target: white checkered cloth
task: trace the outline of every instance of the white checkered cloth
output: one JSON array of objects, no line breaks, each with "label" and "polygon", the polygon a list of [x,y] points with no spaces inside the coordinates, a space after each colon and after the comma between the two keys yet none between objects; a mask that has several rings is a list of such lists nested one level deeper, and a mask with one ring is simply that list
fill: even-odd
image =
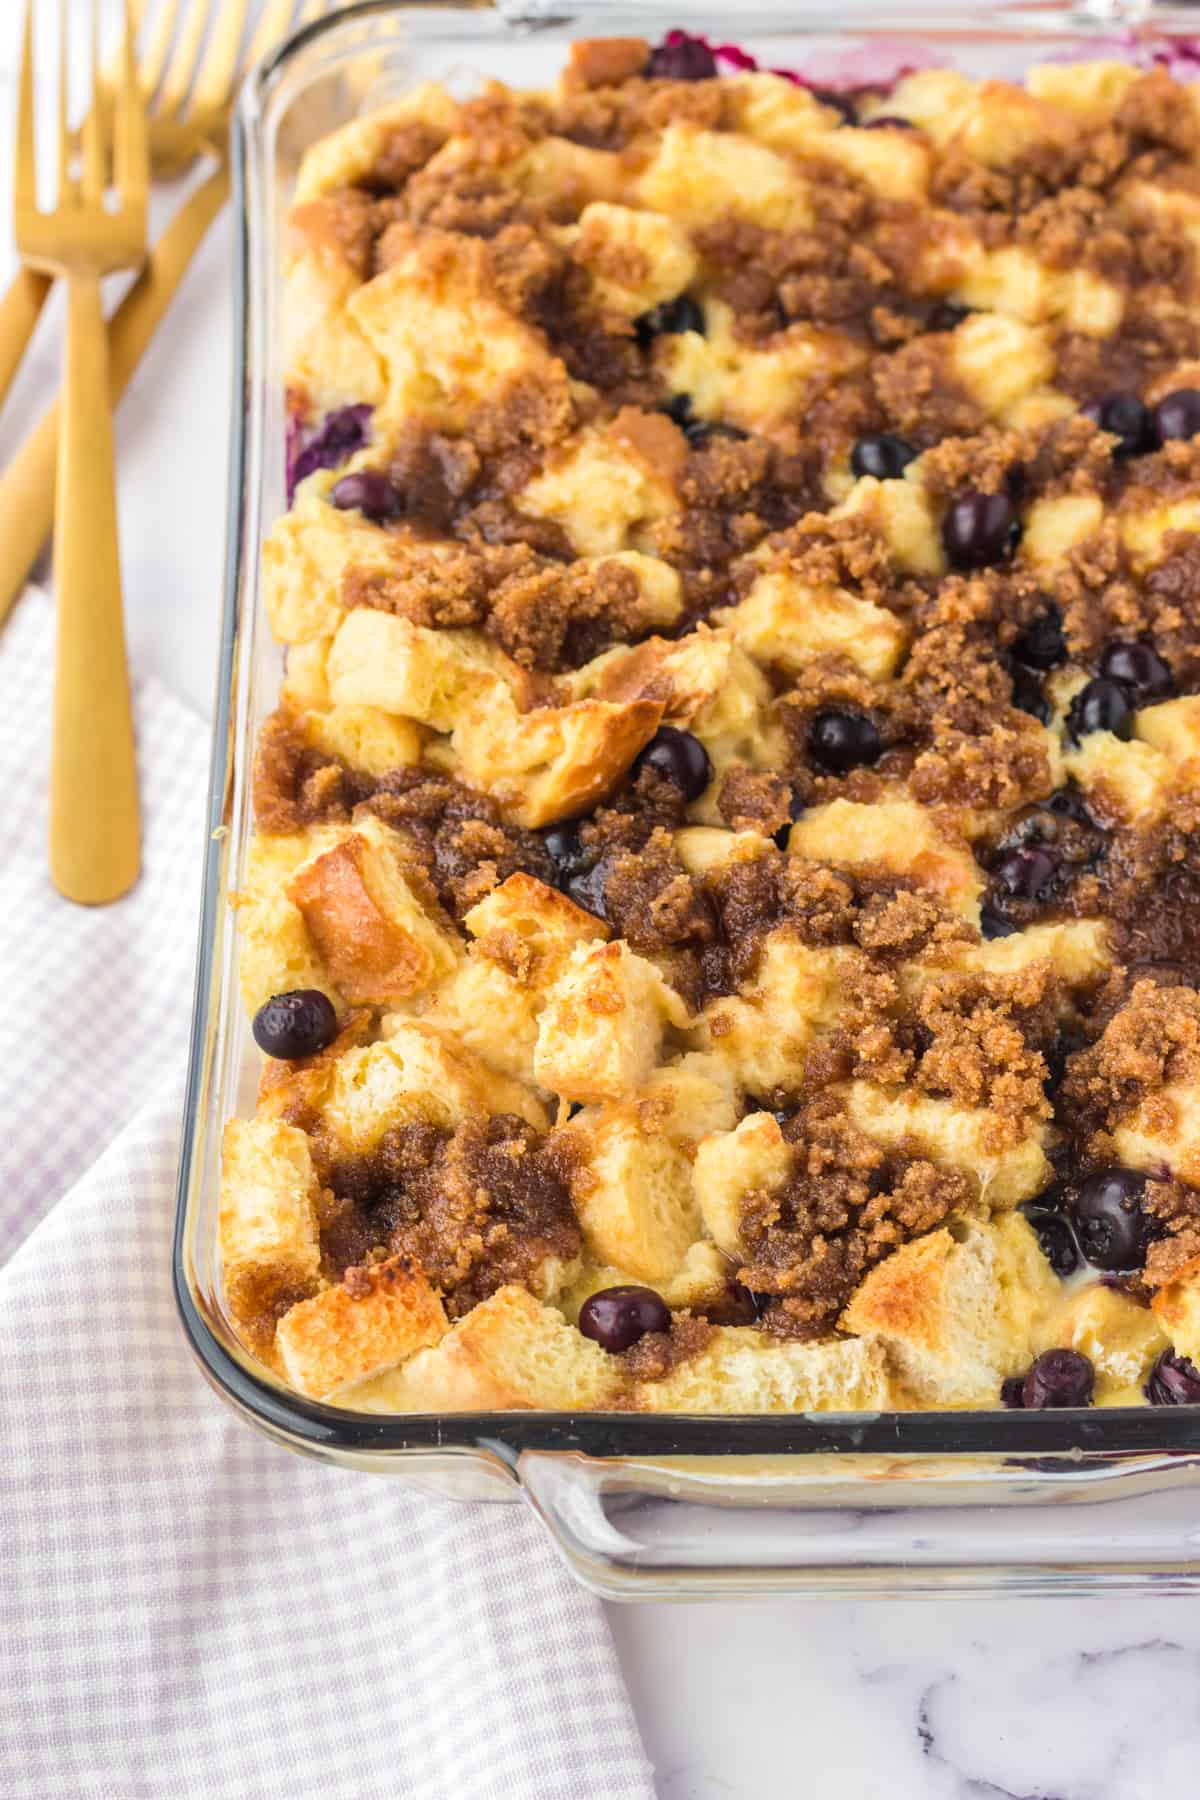
[{"label": "white checkered cloth", "polygon": [[[44,871],[44,749],[49,708],[50,607],[29,594],[0,639],[0,762],[9,860],[0,872],[3,960],[0,1011],[7,1089],[0,1157],[0,1239],[12,1252],[0,1272],[0,1535],[4,1595],[0,1634],[0,1794],[7,1800],[316,1800],[650,1800],[654,1789],[601,1609],[571,1581],[524,1508],[419,1500],[394,1480],[330,1469],[273,1447],[211,1394],[190,1359],[175,1314],[169,1277],[180,1075],[190,992],[206,733],[167,693],[147,685],[138,696],[145,810],[145,872],[134,896],[100,912],[69,907],[53,894]],[[167,1099],[145,1100],[173,1068]]]}]

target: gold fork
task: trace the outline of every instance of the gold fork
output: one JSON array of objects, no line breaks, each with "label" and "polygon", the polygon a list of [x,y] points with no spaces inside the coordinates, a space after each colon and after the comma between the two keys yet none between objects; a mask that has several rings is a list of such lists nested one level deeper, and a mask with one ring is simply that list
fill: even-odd
[{"label": "gold fork", "polygon": [[[64,277],[68,285],[65,362],[66,409],[58,456],[54,559],[57,613],[54,729],[50,781],[50,873],[57,888],[70,899],[96,904],[117,898],[137,879],[140,854],[136,769],[122,614],[106,331],[99,284],[105,274],[138,265],[144,260],[149,176],[144,113],[134,67],[131,24],[126,13],[120,86],[113,105],[112,159],[117,206],[106,207],[108,155],[100,109],[92,107],[83,123],[76,171],[67,113],[67,25],[65,0],[59,4],[59,107],[57,200],[52,212],[38,210],[33,96],[34,0],[27,0],[20,84],[14,208],[18,249],[24,261],[41,272]],[[97,0],[91,0],[91,74],[93,94],[97,83]]]},{"label": "gold fork", "polygon": [[[266,0],[245,56],[239,56],[247,0],[192,0],[173,54],[167,57],[180,14],[179,0],[166,0],[138,66],[143,95],[153,98],[149,137],[152,163],[157,173],[181,170],[207,151],[217,158],[216,166],[180,207],[110,324],[110,381],[113,406],[123,392],[205,234],[227,199],[230,185],[226,153],[229,118],[240,73],[280,41],[291,26],[301,27],[326,11],[332,0]],[[52,526],[58,409],[51,406],[0,475],[0,623],[18,597]],[[24,271],[0,310],[0,338],[9,327],[24,333],[14,357],[19,362],[42,300],[12,295],[25,278]],[[47,278],[30,270],[27,280],[48,287]],[[0,342],[0,372],[5,365],[4,345]]]}]

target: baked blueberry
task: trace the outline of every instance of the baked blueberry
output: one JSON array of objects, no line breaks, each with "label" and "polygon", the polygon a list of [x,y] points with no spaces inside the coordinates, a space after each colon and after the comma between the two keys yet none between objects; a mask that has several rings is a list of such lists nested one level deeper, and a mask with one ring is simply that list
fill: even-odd
[{"label": "baked blueberry", "polygon": [[1169,698],[1175,693],[1175,683],[1171,668],[1153,645],[1143,640],[1110,642],[1103,651],[1098,666],[1102,677],[1120,682],[1142,703]]},{"label": "baked blueberry", "polygon": [[543,844],[553,863],[558,884],[561,886],[590,866],[590,855],[583,847],[577,825],[568,822],[556,825],[546,830],[542,835]]},{"label": "baked blueberry", "polygon": [[850,461],[851,470],[857,476],[870,476],[880,480],[891,480],[899,477],[905,468],[919,453],[905,438],[889,433],[858,439],[852,450]]},{"label": "baked blueberry", "polygon": [[844,774],[856,767],[870,765],[877,761],[883,750],[882,739],[874,723],[863,714],[834,709],[824,709],[815,714],[809,725],[807,740],[809,752],[815,762],[830,772]]},{"label": "baked blueberry", "polygon": [[611,867],[609,859],[602,857],[589,864],[585,862],[574,871],[564,876],[559,883],[561,890],[577,905],[601,919],[606,919],[605,890]]},{"label": "baked blueberry", "polygon": [[973,490],[962,494],[952,502],[943,520],[942,537],[947,556],[953,567],[965,570],[993,565],[1012,553],[1019,539],[1020,529],[1012,499],[1007,493],[986,494]]},{"label": "baked blueberry", "polygon": [[930,332],[945,332],[952,331],[971,314],[972,309],[949,301],[942,301],[933,306],[926,319],[926,329]]},{"label": "baked blueberry", "polygon": [[281,1060],[293,1060],[313,1056],[328,1046],[337,1035],[338,1025],[334,1007],[326,995],[318,989],[288,991],[274,996],[259,1008],[253,1019],[252,1032],[256,1043],[266,1054]]},{"label": "baked blueberry", "polygon": [[1126,1271],[1140,1267],[1144,1261],[1147,1238],[1146,1220],[1139,1203],[1147,1181],[1144,1175],[1131,1169],[1113,1166],[1095,1172],[1081,1183],[1075,1195],[1073,1213],[1076,1232],[1085,1257],[1095,1267],[1109,1271]]},{"label": "baked blueberry", "polygon": [[1055,814],[1072,820],[1092,829],[1096,828],[1083,796],[1078,788],[1069,783],[1053,793],[1045,803],[1047,809]]},{"label": "baked blueberry", "polygon": [[1001,1402],[1006,1407],[1012,1409],[1023,1409],[1023,1394],[1024,1376],[1015,1376],[1004,1379],[1001,1384],[1000,1393]]},{"label": "baked blueberry", "polygon": [[1184,388],[1167,395],[1157,403],[1153,411],[1154,433],[1161,444],[1171,440],[1188,440],[1200,433],[1200,389]]},{"label": "baked blueberry", "polygon": [[1055,1185],[1033,1200],[1024,1204],[1019,1209],[1037,1235],[1041,1249],[1055,1274],[1064,1279],[1077,1269],[1082,1259],[1070,1220],[1061,1209],[1062,1193]]},{"label": "baked blueberry", "polygon": [[672,397],[661,409],[679,428],[684,429],[694,422],[690,394],[682,393]]},{"label": "baked blueberry", "polygon": [[808,90],[820,104],[832,108],[840,114],[844,123],[854,125],[858,124],[856,108],[853,101],[849,96],[827,88],[814,86]]},{"label": "baked blueberry", "polygon": [[669,726],[662,726],[637,757],[633,766],[634,778],[643,768],[650,767],[678,787],[689,802],[699,798],[713,777],[712,765],[703,744],[691,733]]},{"label": "baked blueberry", "polygon": [[579,1311],[579,1331],[610,1353],[618,1353],[627,1349],[649,1332],[668,1332],[671,1322],[670,1310],[659,1294],[645,1286],[626,1285],[601,1290],[589,1296]]},{"label": "baked blueberry", "polygon": [[1200,1404],[1200,1372],[1191,1361],[1171,1350],[1162,1353],[1153,1365],[1143,1389],[1146,1400],[1153,1406]]},{"label": "baked blueberry", "polygon": [[1034,717],[1042,724],[1047,724],[1052,716],[1050,704],[1036,675],[1028,668],[1018,665],[1012,670],[1012,704],[1020,710]]},{"label": "baked blueberry", "polygon": [[1072,1349],[1056,1348],[1045,1351],[1035,1359],[1025,1376],[1022,1386],[1021,1405],[1028,1410],[1087,1406],[1091,1404],[1094,1391],[1094,1367],[1087,1357]]},{"label": "baked blueberry", "polygon": [[1113,450],[1114,457],[1121,458],[1136,455],[1153,448],[1155,444],[1155,430],[1150,412],[1136,395],[1117,391],[1085,406],[1082,411],[1104,431],[1116,437],[1118,441]]},{"label": "baked blueberry", "polygon": [[1132,734],[1133,707],[1128,689],[1121,682],[1098,677],[1088,682],[1071,703],[1067,721],[1068,734],[1076,741],[1092,732],[1106,730],[1123,740],[1128,740]]},{"label": "baked blueberry", "polygon": [[918,129],[912,121],[899,115],[878,115],[872,119],[861,123],[861,128],[870,130],[887,128],[913,130]]},{"label": "baked blueberry", "polygon": [[332,504],[340,510],[359,510],[373,522],[381,524],[399,518],[404,510],[403,496],[387,476],[378,471],[360,470],[342,477],[333,487],[329,497]]},{"label": "baked blueberry", "polygon": [[1006,851],[992,867],[992,883],[1000,892],[1013,898],[1034,900],[1044,893],[1060,872],[1060,860],[1045,848],[1033,844]]},{"label": "baked blueberry", "polygon": [[701,40],[676,29],[668,33],[664,42],[653,49],[645,67],[646,78],[681,81],[695,81],[715,78],[718,73],[717,62],[711,50]]},{"label": "baked blueberry", "polygon": [[1061,615],[1057,607],[1052,604],[1017,637],[1012,646],[1012,654],[1017,661],[1038,671],[1049,671],[1066,660],[1067,649],[1063,633]]},{"label": "baked blueberry", "polygon": [[686,438],[694,447],[701,448],[713,438],[722,438],[730,440],[747,440],[751,434],[744,429],[722,421],[712,421],[700,419],[692,419],[684,428]]},{"label": "baked blueberry", "polygon": [[672,300],[662,303],[639,316],[634,322],[635,335],[644,349],[658,336],[695,332],[703,335],[705,327],[704,314],[698,302],[688,294],[681,294]]},{"label": "baked blueberry", "polygon": [[797,822],[804,812],[804,805],[793,788],[789,801],[789,821],[778,829],[773,835],[773,841],[780,850],[786,852],[792,826]]},{"label": "baked blueberry", "polygon": [[996,908],[990,900],[985,900],[981,905],[980,924],[981,935],[986,942],[1012,935],[1020,928]]}]

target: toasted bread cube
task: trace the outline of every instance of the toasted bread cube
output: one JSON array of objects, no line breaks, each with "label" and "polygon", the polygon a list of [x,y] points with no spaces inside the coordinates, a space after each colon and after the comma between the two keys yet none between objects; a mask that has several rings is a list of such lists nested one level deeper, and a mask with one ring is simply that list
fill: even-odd
[{"label": "toasted bread cube", "polygon": [[558,1310],[540,1303],[522,1287],[505,1286],[473,1309],[433,1348],[418,1353],[393,1382],[380,1411],[485,1411],[533,1408],[572,1411],[602,1408],[616,1398],[624,1382],[621,1364],[567,1323]]},{"label": "toasted bread cube", "polygon": [[687,123],[671,123],[661,132],[653,155],[636,183],[639,203],[662,212],[691,228],[733,215],[747,218],[770,229],[803,229],[812,223],[812,212],[807,185],[794,163],[762,145],[729,134],[703,130]]},{"label": "toasted bread cube", "polygon": [[969,76],[951,69],[938,68],[918,71],[902,76],[879,105],[879,110],[908,119],[920,127],[938,147],[945,145],[958,133],[976,101],[979,85]]},{"label": "toasted bread cube", "polygon": [[321,752],[339,758],[354,769],[375,776],[382,776],[397,768],[415,765],[421,760],[424,739],[420,729],[411,720],[386,713],[375,707],[336,705],[325,708],[302,710],[299,715],[299,723],[307,739]]},{"label": "toasted bread cube", "polygon": [[[730,1261],[714,1243],[699,1239],[690,1245],[681,1264],[670,1274],[655,1281],[656,1290],[670,1308],[698,1308],[727,1296],[732,1269]],[[598,1264],[588,1261],[568,1290],[555,1302],[571,1323],[577,1323],[580,1308],[592,1294],[614,1286],[628,1285],[633,1279],[629,1271],[611,1264]]]},{"label": "toasted bread cube", "polygon": [[1192,786],[1200,776],[1200,696],[1191,695],[1141,709],[1136,716],[1136,737],[1162,754],[1178,773]]},{"label": "toasted bread cube", "polygon": [[751,1192],[774,1192],[786,1185],[794,1163],[792,1146],[784,1140],[779,1124],[770,1112],[748,1113],[734,1130],[707,1137],[698,1148],[692,1179],[704,1225],[718,1246],[731,1258],[743,1261],[745,1252],[741,1237],[742,1201]]},{"label": "toasted bread cube", "polygon": [[811,90],[768,72],[734,73],[722,77],[722,87],[740,131],[764,144],[787,153],[823,153],[831,132],[842,125],[841,117],[831,108],[822,104]]},{"label": "toasted bread cube", "polygon": [[342,998],[314,943],[300,909],[290,897],[287,888],[298,866],[334,841],[334,833],[311,833],[278,835],[258,833],[251,839],[239,891],[234,899],[239,940],[238,977],[242,1002],[251,1015],[275,994],[309,988],[323,991],[336,1007],[342,1007]]},{"label": "toasted bread cube", "polygon": [[1011,975],[1040,961],[1049,961],[1066,989],[1086,985],[1111,964],[1108,924],[1102,920],[1062,920],[1037,924],[1003,937],[965,946],[954,956],[954,966],[999,975]]},{"label": "toasted bread cube", "polygon": [[501,657],[474,632],[429,629],[388,613],[363,607],[345,614],[329,649],[326,672],[331,696],[337,705],[372,707],[420,721],[438,731],[451,731],[466,700],[478,694],[490,695],[503,681]]},{"label": "toasted bread cube", "polygon": [[233,1118],[224,1127],[218,1226],[224,1285],[231,1309],[254,1349],[267,1350],[279,1311],[315,1292],[320,1280],[320,1250],[315,1206],[319,1188],[307,1137],[302,1131],[277,1119]]},{"label": "toasted bread cube", "polygon": [[1053,380],[1055,359],[1046,327],[1028,325],[998,313],[976,313],[968,317],[955,331],[953,357],[955,371],[964,388],[992,418],[1000,418],[1022,398]]},{"label": "toasted bread cube", "polygon": [[1177,1082],[1167,1084],[1147,1096],[1115,1130],[1113,1135],[1120,1162],[1156,1175],[1166,1168],[1175,1178],[1195,1187],[1200,1187],[1200,1090],[1193,1085]]},{"label": "toasted bread cube", "polygon": [[735,861],[752,858],[762,854],[765,839],[759,831],[735,832],[723,827],[698,825],[685,827],[674,834],[674,848],[688,873],[699,875],[707,874]]},{"label": "toasted bread cube", "polygon": [[930,497],[917,478],[881,481],[865,475],[856,482],[850,492],[829,515],[835,519],[863,514],[873,522],[886,540],[893,560],[899,570],[917,576],[941,576],[947,568],[937,517]]},{"label": "toasted bread cube", "polygon": [[391,1017],[387,1022],[388,1036],[382,1041],[350,1050],[336,1063],[321,1123],[350,1151],[369,1151],[387,1129],[415,1121],[428,1122],[449,1130],[467,1119],[512,1112],[543,1132],[550,1123],[544,1106],[528,1087],[499,1073],[445,1033],[425,1022]]},{"label": "toasted bread cube", "polygon": [[785,570],[760,575],[741,604],[715,616],[755,660],[795,675],[817,656],[831,653],[847,656],[869,679],[882,680],[894,673],[905,644],[905,631],[895,616],[841,589],[816,589],[802,583]]},{"label": "toasted bread cube", "polygon": [[582,210],[571,243],[571,258],[589,272],[598,304],[632,318],[686,291],[697,273],[698,260],[685,232],[665,214],[594,201]]},{"label": "toasted bread cube", "polygon": [[671,1276],[683,1263],[690,1246],[700,1237],[700,1218],[692,1188],[690,1159],[665,1135],[645,1132],[635,1104],[627,1102],[576,1118],[567,1134],[579,1157],[572,1179],[572,1198],[589,1249],[598,1261],[626,1269],[636,1280],[657,1283]]},{"label": "toasted bread cube", "polygon": [[713,999],[704,1009],[691,1034],[697,1048],[712,1052],[744,1089],[762,1099],[778,1088],[794,1089],[802,1077],[814,1032],[835,1020],[839,990],[839,957],[837,951],[815,950],[799,942],[786,926],[769,933],[761,950],[756,978],[739,995]]},{"label": "toasted bread cube", "polygon": [[331,1399],[356,1382],[367,1381],[407,1361],[413,1354],[440,1341],[449,1326],[440,1299],[419,1270],[399,1256],[359,1272],[359,1286],[352,1290],[341,1283],[295,1305],[278,1324],[275,1342],[288,1380],[297,1390],[313,1399]]},{"label": "toasted bread cube", "polygon": [[288,646],[328,641],[348,616],[341,602],[341,585],[348,570],[386,571],[393,563],[388,535],[355,511],[341,511],[329,505],[324,497],[339,472],[319,471],[303,482],[292,509],[275,522],[262,547],[264,598],[274,637]]},{"label": "toasted bread cube", "polygon": [[737,336],[735,315],[725,302],[710,297],[705,303],[705,331],[664,335],[656,342],[654,363],[673,394],[687,394],[695,417],[704,420],[726,419],[752,430],[784,424],[802,410],[809,398],[863,365],[866,353],[849,335],[799,321],[774,334],[768,347],[755,347]]},{"label": "toasted bread cube", "polygon": [[1094,494],[1066,494],[1034,500],[1027,510],[1019,550],[1021,561],[1030,565],[1041,578],[1049,580],[1062,568],[1070,551],[1095,533],[1103,521],[1104,511],[1102,499]]},{"label": "toasted bread cube", "polygon": [[940,1167],[958,1170],[969,1178],[981,1201],[994,1210],[1014,1207],[1042,1190],[1053,1176],[1042,1146],[1046,1126],[1040,1121],[1030,1121],[1026,1136],[1013,1146],[994,1144],[995,1121],[989,1109],[962,1108],[948,1100],[911,1091],[892,1093],[867,1082],[853,1081],[846,1088],[846,1109],[852,1121],[869,1137],[885,1147],[900,1150],[907,1143],[917,1146],[919,1153]]},{"label": "toasted bread cube", "polygon": [[521,511],[559,522],[580,556],[601,556],[639,547],[638,538],[646,526],[678,509],[679,500],[670,472],[654,466],[624,437],[611,428],[605,431],[590,429],[576,435],[519,494]]},{"label": "toasted bread cube", "polygon": [[[335,232],[327,228],[320,243],[313,214],[327,209],[320,200],[292,214],[293,250],[288,258],[284,282],[284,357],[292,387],[304,393],[316,416],[351,402],[377,405],[385,392],[386,379],[382,361],[349,312],[347,304],[362,282],[360,273],[337,244]],[[300,244],[295,243],[307,224],[308,230]]]},{"label": "toasted bread cube", "polygon": [[461,779],[492,794],[508,818],[531,830],[589,811],[622,781],[637,754],[655,733],[662,714],[662,701],[649,699],[618,703],[587,699],[562,707],[544,707],[521,713],[503,688],[460,709],[451,741]]},{"label": "toasted bread cube", "polygon": [[435,990],[417,1002],[415,1010],[423,1021],[449,1034],[490,1068],[529,1086],[535,1085],[534,1061],[540,993],[516,980],[505,968],[473,948],[469,954]]},{"label": "toasted bread cube", "polygon": [[733,1413],[874,1412],[890,1407],[892,1401],[885,1359],[878,1345],[859,1338],[836,1338],[814,1343],[779,1341],[749,1327],[719,1327],[701,1353],[677,1365],[664,1379],[636,1384],[635,1404],[641,1410],[678,1413]]},{"label": "toasted bread cube", "polygon": [[1159,565],[1166,553],[1166,541],[1169,533],[1180,531],[1190,533],[1200,532],[1200,497],[1190,494],[1166,504],[1157,504],[1153,495],[1132,487],[1127,493],[1120,509],[1119,523],[1122,540],[1137,573]]},{"label": "toasted bread cube", "polygon": [[988,1223],[972,1221],[910,1241],[875,1267],[860,1285],[840,1321],[842,1327],[878,1342],[915,1403],[945,1407],[997,1404],[1001,1381],[1026,1369],[1036,1349],[1043,1320],[1061,1291],[1032,1230],[1021,1215],[1009,1212]]},{"label": "toasted bread cube", "polygon": [[447,134],[453,130],[460,108],[443,87],[431,81],[419,84],[400,99],[374,109],[333,132],[321,137],[306,151],[296,181],[296,200],[301,203],[338,188],[355,185],[371,174],[384,151],[389,137],[402,127],[418,123]]},{"label": "toasted bread cube", "polygon": [[1070,63],[1038,65],[1028,70],[1025,77],[1026,90],[1033,97],[1070,113],[1086,124],[1097,125],[1110,120],[1131,88],[1141,77],[1134,65],[1122,61],[1097,59]]},{"label": "toasted bread cube", "polygon": [[1070,118],[1014,84],[994,79],[979,84],[957,134],[957,141],[969,156],[995,169],[1019,166],[1022,157],[1042,147],[1065,147],[1077,130]]},{"label": "toasted bread cube", "polygon": [[689,1051],[674,1061],[653,1070],[634,1100],[645,1132],[660,1132],[693,1157],[701,1141],[712,1133],[732,1129],[738,1115],[739,1103],[728,1066],[718,1057],[706,1052]]},{"label": "toasted bread cube", "polygon": [[853,176],[885,199],[921,204],[928,191],[931,158],[928,147],[901,127],[892,129],[885,127],[877,131],[855,129],[834,131],[822,142],[821,155],[840,164]]},{"label": "toasted bread cube", "polygon": [[1148,743],[1134,740],[1122,741],[1109,731],[1089,732],[1078,747],[1064,754],[1063,767],[1095,805],[1102,819],[1132,825],[1152,825],[1164,815],[1168,802],[1173,772],[1168,758]]},{"label": "toasted bread cube", "polygon": [[562,971],[548,991],[540,1019],[534,1066],[539,1084],[564,1098],[586,1102],[622,1099],[642,1085],[658,1061],[667,1027],[686,1024],[686,1007],[655,966],[619,941],[608,944],[580,944],[572,951]]},{"label": "toasted bread cube", "polygon": [[793,827],[788,840],[788,852],[849,869],[877,867],[896,875],[903,875],[935,893],[973,922],[977,921],[983,878],[967,847],[941,835],[931,815],[919,805],[899,798],[866,805],[839,799],[809,810]]},{"label": "toasted bread cube", "polygon": [[1119,1291],[1096,1282],[1076,1291],[1049,1320],[1039,1340],[1039,1348],[1062,1347],[1074,1349],[1086,1355],[1095,1367],[1097,1382],[1096,1400],[1100,1403],[1138,1403],[1138,1390],[1155,1358],[1167,1347],[1167,1340],[1153,1312]]},{"label": "toasted bread cube", "polygon": [[367,816],[337,843],[305,863],[293,874],[288,893],[302,914],[310,936],[339,991],[354,1004],[383,1004],[417,993],[455,968],[459,947],[447,928],[428,912],[411,885],[406,871],[403,840],[377,819]]},{"label": "toasted bread cube", "polygon": [[479,952],[526,986],[544,987],[556,978],[569,954],[578,946],[609,939],[611,930],[599,917],[577,906],[569,898],[524,871],[516,871],[467,912],[462,922],[477,941]]}]

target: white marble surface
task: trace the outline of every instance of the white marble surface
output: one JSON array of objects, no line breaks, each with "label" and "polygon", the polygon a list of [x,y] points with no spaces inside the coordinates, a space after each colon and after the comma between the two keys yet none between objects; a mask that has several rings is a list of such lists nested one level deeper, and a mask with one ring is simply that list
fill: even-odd
[{"label": "white marble surface", "polygon": [[[830,1792],[861,1800],[1189,1800],[1200,1791],[1200,1599],[1114,1596],[1091,1599],[854,1602],[788,1599],[761,1602],[610,1608],[613,1629],[664,1800],[773,1800]],[[119,415],[120,513],[131,648],[136,667],[157,672],[198,710],[208,712],[212,693],[224,531],[224,480],[230,392],[231,238],[227,218],[214,230]],[[51,314],[0,422],[0,455],[6,455],[54,387],[57,341]],[[0,5],[0,195],[6,199],[17,6]],[[569,1791],[584,1800],[590,1791],[588,1770],[576,1771]]]}]

